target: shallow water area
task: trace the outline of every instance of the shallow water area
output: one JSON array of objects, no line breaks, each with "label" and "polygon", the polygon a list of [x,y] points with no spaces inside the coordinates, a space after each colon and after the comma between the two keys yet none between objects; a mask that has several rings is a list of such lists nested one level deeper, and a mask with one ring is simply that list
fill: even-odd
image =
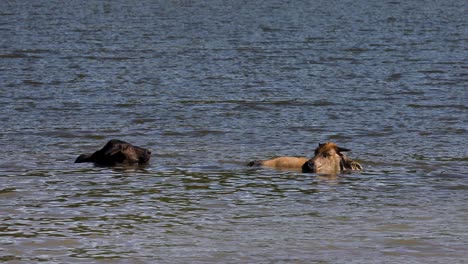
[{"label": "shallow water area", "polygon": [[[1,2],[0,7],[0,137],[0,263],[438,263],[465,263],[468,241],[466,226],[468,220],[467,87],[467,3],[455,1],[403,2],[268,1],[264,2],[232,1],[67,1]],[[364,172],[330,176],[247,167],[248,161],[279,156],[311,156],[318,142],[333,141],[350,150],[349,156],[364,164]],[[94,152],[114,137],[151,150],[153,156],[148,166],[106,167],[72,163],[79,154]]]}]

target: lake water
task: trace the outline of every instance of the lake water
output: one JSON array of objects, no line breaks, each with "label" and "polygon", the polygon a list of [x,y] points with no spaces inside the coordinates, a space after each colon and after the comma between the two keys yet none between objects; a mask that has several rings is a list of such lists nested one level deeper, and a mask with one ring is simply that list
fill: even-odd
[{"label": "lake water", "polygon": [[[468,250],[468,156],[467,152],[468,116],[468,37],[467,2],[461,0],[433,1],[217,1],[211,0],[93,1],[0,1],[0,205],[0,263],[439,263],[465,263]],[[311,156],[318,142],[331,141],[353,150],[349,155],[363,163],[365,172],[333,177],[246,167],[248,161],[282,155]],[[145,167],[107,168],[72,163],[79,154],[96,151],[114,137],[152,150],[151,164]]]}]

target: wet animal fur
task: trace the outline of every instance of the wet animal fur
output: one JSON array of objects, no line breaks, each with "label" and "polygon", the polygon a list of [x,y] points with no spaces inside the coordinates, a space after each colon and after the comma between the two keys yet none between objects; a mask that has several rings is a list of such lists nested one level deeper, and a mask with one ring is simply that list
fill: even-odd
[{"label": "wet animal fur", "polygon": [[148,150],[140,147],[134,146],[126,142],[116,139],[112,139],[101,149],[91,154],[83,154],[78,157],[75,161],[75,163],[90,162],[97,164],[95,165],[109,166],[120,165],[141,164],[145,164],[149,162],[152,153]]},{"label": "wet animal fur", "polygon": [[351,150],[339,147],[334,142],[327,142],[320,145],[314,150],[314,157],[310,159],[302,157],[279,157],[267,160],[261,160],[250,162],[248,166],[261,166],[279,169],[287,169],[300,170],[304,172],[309,172],[323,174],[338,174],[345,171],[362,171],[362,165],[346,156],[343,152],[349,151]]},{"label": "wet animal fur", "polygon": [[284,157],[279,157],[267,160],[261,160],[253,161],[248,164],[248,166],[262,166],[281,169],[301,169],[304,163],[308,161],[310,159],[303,157],[286,157],[282,156]]}]

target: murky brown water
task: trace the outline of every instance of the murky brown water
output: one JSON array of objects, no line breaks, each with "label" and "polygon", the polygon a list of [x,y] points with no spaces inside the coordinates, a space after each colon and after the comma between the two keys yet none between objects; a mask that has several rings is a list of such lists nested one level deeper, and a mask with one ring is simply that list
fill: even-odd
[{"label": "murky brown water", "polygon": [[[467,5],[465,1],[382,1],[378,3],[322,1],[185,1],[3,1],[0,5],[0,137],[0,261],[7,263],[344,263],[464,263],[468,249],[468,185],[466,140],[467,130]],[[317,143],[330,140],[353,150],[350,155],[362,162],[366,169],[363,173],[330,177],[246,167],[247,161],[278,155],[311,155]],[[99,149],[112,137],[152,149],[152,163],[146,167],[104,168],[72,163],[79,154]]]}]

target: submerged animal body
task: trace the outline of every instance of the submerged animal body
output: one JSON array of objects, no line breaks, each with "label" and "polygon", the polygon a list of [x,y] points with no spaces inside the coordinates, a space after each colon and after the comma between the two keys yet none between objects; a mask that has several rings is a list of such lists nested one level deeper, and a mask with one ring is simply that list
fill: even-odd
[{"label": "submerged animal body", "polygon": [[301,169],[302,167],[309,159],[304,157],[288,157],[282,156],[284,157],[279,157],[267,160],[261,160],[253,161],[248,164],[248,166],[261,166],[274,168],[279,169]]},{"label": "submerged animal body", "polygon": [[359,163],[347,157],[344,153],[351,150],[339,147],[333,142],[328,142],[321,144],[315,149],[314,157],[310,159],[301,157],[280,157],[272,159],[250,162],[248,166],[262,166],[280,169],[293,169],[308,173],[329,174],[338,174],[347,171],[361,171],[362,167]]},{"label": "submerged animal body", "polygon": [[147,164],[149,161],[151,156],[151,152],[147,149],[135,146],[123,141],[115,139],[112,139],[101,149],[91,154],[83,154],[78,157],[75,161],[75,163],[90,162],[97,164],[95,165],[110,166],[120,165],[143,164]]}]

